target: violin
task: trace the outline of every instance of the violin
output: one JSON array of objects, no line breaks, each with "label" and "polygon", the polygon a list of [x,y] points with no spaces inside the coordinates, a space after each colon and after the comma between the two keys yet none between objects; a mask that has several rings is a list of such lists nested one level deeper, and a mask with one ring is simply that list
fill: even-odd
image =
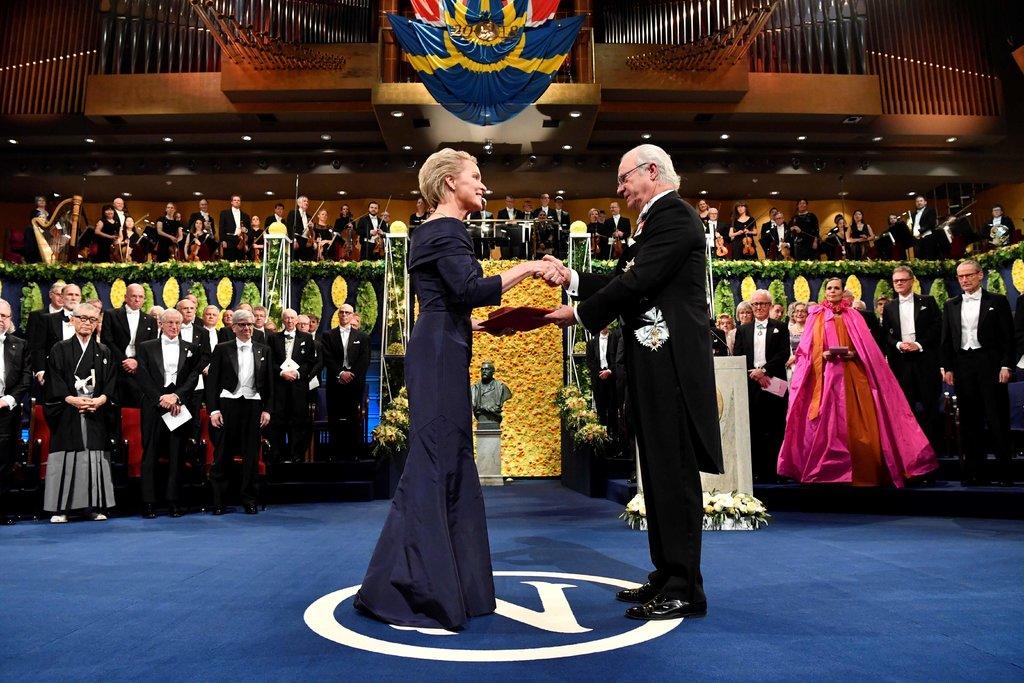
[{"label": "violin", "polygon": [[192,262],[196,262],[200,261],[199,253],[202,243],[198,234],[192,236],[188,249],[187,261]]},{"label": "violin", "polygon": [[715,255],[720,258],[726,258],[730,255],[730,251],[728,247],[725,243],[725,239],[721,234],[716,232],[715,243]]},{"label": "violin", "polygon": [[748,234],[742,238],[742,255],[756,255],[756,250],[753,243],[753,238]]},{"label": "violin", "polygon": [[613,237],[612,248],[611,250],[613,258],[618,259],[621,257],[624,251],[624,242],[621,237]]},{"label": "violin", "polygon": [[353,221],[350,220],[338,235],[341,237],[342,243],[338,259],[348,261],[361,261],[361,249],[360,238],[356,229]]}]

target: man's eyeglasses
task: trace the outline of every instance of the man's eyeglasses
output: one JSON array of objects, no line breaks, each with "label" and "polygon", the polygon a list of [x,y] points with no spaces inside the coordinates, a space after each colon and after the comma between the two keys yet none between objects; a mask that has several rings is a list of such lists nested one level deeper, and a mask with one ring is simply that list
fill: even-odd
[{"label": "man's eyeglasses", "polygon": [[78,315],[72,316],[86,323],[97,323],[100,319],[98,317]]},{"label": "man's eyeglasses", "polygon": [[762,307],[768,306],[772,305],[768,302],[751,302],[751,306],[756,307]]},{"label": "man's eyeglasses", "polygon": [[895,278],[892,280],[893,284],[900,284],[913,281],[912,280],[912,278]]},{"label": "man's eyeglasses", "polygon": [[960,280],[982,275],[982,271],[974,271],[974,272],[962,274],[957,274],[957,279]]},{"label": "man's eyeglasses", "polygon": [[635,171],[648,165],[653,162],[644,162],[625,172],[617,176],[618,185],[624,184],[631,174],[633,174]]},{"label": "man's eyeglasses", "polygon": [[254,323],[248,322],[244,322],[246,323],[233,323],[233,326],[237,327],[248,328],[254,327]]}]

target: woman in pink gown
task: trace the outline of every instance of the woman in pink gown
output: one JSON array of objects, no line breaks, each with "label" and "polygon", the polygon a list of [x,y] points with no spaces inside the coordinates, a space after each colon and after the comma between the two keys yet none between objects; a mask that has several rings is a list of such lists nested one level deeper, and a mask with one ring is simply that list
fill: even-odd
[{"label": "woman in pink gown", "polygon": [[[801,341],[796,353],[796,364],[791,384],[785,436],[778,462],[778,473],[804,483],[848,483],[859,486],[903,485],[908,479],[924,475],[938,467],[935,454],[914,416],[902,391],[870,333],[862,315],[843,301],[843,282],[837,278],[826,282],[826,302],[811,306]],[[849,349],[847,354],[837,352],[841,348]]]}]

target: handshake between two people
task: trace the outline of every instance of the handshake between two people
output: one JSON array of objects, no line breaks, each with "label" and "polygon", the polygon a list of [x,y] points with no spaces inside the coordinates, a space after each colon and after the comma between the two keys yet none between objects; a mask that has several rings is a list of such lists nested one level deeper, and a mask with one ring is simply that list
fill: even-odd
[{"label": "handshake between two people", "polygon": [[[571,271],[558,259],[547,254],[540,260],[530,261],[505,272],[511,276],[511,284],[515,284],[529,277],[543,279],[548,286],[568,288],[571,280]],[[543,324],[553,324],[562,328],[568,327],[576,323],[574,309],[570,306],[564,304],[542,317]],[[505,336],[513,334],[517,331],[511,328],[499,329],[489,328],[482,325],[480,321],[473,320],[473,330],[486,331],[495,336]],[[532,324],[529,329],[540,325]]]}]

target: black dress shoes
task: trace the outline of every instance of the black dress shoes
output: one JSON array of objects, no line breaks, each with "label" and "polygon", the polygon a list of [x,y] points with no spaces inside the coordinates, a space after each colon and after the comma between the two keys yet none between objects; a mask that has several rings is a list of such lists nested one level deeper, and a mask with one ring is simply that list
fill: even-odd
[{"label": "black dress shoes", "polygon": [[621,602],[643,604],[655,598],[660,590],[648,582],[637,588],[624,589],[617,592],[616,599]]},{"label": "black dress shoes", "polygon": [[256,515],[258,512],[256,504],[246,504],[244,507],[245,514],[252,515]]},{"label": "black dress shoes", "polygon": [[634,606],[627,609],[625,616],[632,619],[643,620],[667,620],[683,618],[697,618],[707,616],[707,603],[696,604],[658,594],[654,599],[643,604]]},{"label": "black dress shoes", "polygon": [[178,518],[182,517],[182,513],[180,509],[175,505],[171,505],[169,509],[169,516],[172,518]]},{"label": "black dress shoes", "polygon": [[17,519],[14,517],[0,516],[0,520],[2,520],[2,525],[14,525],[17,523]]},{"label": "black dress shoes", "polygon": [[154,504],[149,503],[144,504],[142,517],[145,519],[155,519],[156,515],[154,508]]},{"label": "black dress shoes", "polygon": [[226,511],[224,507],[225,506],[215,506],[213,509],[212,514],[216,516],[224,515]]}]

